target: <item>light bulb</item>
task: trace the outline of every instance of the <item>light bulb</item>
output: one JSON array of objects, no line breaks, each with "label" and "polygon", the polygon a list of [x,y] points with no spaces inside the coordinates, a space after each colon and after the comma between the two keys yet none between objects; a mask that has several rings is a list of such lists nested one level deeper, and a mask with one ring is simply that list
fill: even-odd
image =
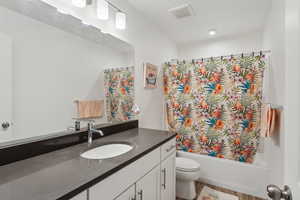
[{"label": "light bulb", "polygon": [[126,14],[122,12],[117,12],[116,15],[116,28],[119,29],[123,30],[126,29]]},{"label": "light bulb", "polygon": [[109,5],[107,1],[105,0],[98,0],[97,3],[97,17],[102,20],[107,20],[109,17]]},{"label": "light bulb", "polygon": [[212,30],[209,30],[209,35],[212,36],[216,35],[217,33],[218,32],[214,29],[210,29]]}]

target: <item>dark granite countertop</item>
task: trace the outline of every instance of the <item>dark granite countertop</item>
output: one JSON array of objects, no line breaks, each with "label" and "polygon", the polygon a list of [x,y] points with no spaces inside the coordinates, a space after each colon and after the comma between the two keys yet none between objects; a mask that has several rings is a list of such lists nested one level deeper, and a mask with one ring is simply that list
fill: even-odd
[{"label": "dark granite countertop", "polygon": [[93,146],[90,148],[94,148],[108,142],[128,142],[134,145],[134,149],[127,153],[117,157],[100,161],[101,160],[88,160],[80,157],[80,154],[88,150],[87,143],[77,145],[35,157],[25,160],[6,165],[0,167],[0,200],[55,200],[68,199],[100,181],[106,178],[113,173],[121,169],[167,141],[175,136],[175,134],[164,131],[136,128],[115,134],[93,141]]}]

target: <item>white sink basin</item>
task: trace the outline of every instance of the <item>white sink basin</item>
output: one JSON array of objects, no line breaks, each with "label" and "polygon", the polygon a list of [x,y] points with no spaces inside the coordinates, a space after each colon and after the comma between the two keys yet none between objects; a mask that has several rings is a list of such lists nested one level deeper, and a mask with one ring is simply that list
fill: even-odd
[{"label": "white sink basin", "polygon": [[108,144],[92,149],[81,154],[81,157],[88,159],[106,159],[115,157],[126,153],[133,149],[133,146],[132,146],[128,144]]}]

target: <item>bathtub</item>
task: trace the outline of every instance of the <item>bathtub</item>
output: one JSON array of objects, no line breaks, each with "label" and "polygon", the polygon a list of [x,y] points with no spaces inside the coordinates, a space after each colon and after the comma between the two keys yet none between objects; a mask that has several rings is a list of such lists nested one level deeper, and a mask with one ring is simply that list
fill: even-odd
[{"label": "bathtub", "polygon": [[235,161],[225,159],[221,159],[204,155],[180,151],[177,151],[177,156],[182,157],[190,158],[200,163],[201,167],[201,175],[199,181],[221,187],[243,193],[263,198],[266,198],[266,187],[269,183],[268,184],[269,175],[269,171],[270,171],[265,163],[261,158],[264,157],[259,154],[255,157],[255,162],[252,164],[243,163]]}]

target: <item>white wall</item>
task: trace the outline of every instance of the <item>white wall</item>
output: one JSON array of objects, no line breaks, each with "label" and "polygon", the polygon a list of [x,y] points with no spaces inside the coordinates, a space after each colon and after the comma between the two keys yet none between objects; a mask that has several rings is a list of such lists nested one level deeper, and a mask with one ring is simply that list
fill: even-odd
[{"label": "white wall", "polygon": [[293,199],[300,199],[300,159],[299,155],[300,151],[300,125],[299,121],[300,117],[300,92],[299,88],[300,82],[300,67],[300,59],[299,55],[300,49],[300,4],[299,0],[285,0],[285,5],[284,9],[285,17],[285,44],[284,48],[285,52],[285,105],[284,125],[285,123],[283,138],[284,136],[284,158],[283,162],[284,174],[284,184],[290,186],[293,193]]},{"label": "white wall", "polygon": [[[272,50],[271,61],[271,66],[267,69],[264,83],[266,84],[265,97],[266,97],[265,101],[275,104],[283,106],[285,101],[285,51],[284,46],[285,24],[284,20],[285,20],[284,8],[285,4],[284,1],[278,0],[272,0],[272,8],[267,20],[265,29],[264,33],[263,48]],[[264,154],[266,163],[270,166],[270,172],[269,183],[276,184],[280,186],[283,184],[283,156],[284,134],[284,129],[283,116],[281,119],[281,128],[276,137],[267,139],[265,141],[265,154]]]},{"label": "white wall", "polygon": [[179,58],[184,59],[196,59],[204,57],[219,56],[244,53],[249,53],[253,51],[260,51],[262,48],[262,31],[258,31],[242,35],[238,35],[233,37],[227,38],[211,38],[210,40],[197,42],[183,45],[178,46]]}]

